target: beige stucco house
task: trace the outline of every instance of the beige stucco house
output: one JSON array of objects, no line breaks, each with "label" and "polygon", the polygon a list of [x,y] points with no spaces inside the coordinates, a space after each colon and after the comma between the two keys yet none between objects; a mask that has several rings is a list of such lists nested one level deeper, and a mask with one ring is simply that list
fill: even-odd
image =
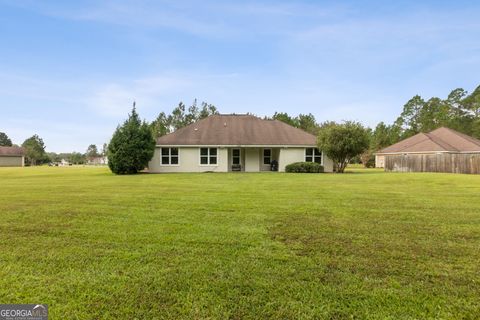
[{"label": "beige stucco house", "polygon": [[316,147],[316,136],[277,120],[267,120],[249,115],[213,115],[166,135],[158,138],[154,156],[149,163],[149,171],[158,173],[163,172],[223,172],[238,171],[251,172],[272,171],[272,164],[278,163],[278,171],[285,171],[285,165],[296,162],[316,162],[323,165],[325,172],[333,172],[333,162]]},{"label": "beige stucco house", "polygon": [[24,149],[20,147],[12,147],[0,146],[0,167],[23,167],[24,165]]}]

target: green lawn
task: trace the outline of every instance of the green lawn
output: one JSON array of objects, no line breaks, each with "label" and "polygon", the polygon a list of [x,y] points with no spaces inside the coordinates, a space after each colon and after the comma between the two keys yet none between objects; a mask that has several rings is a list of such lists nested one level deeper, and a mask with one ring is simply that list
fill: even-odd
[{"label": "green lawn", "polygon": [[284,174],[280,173],[182,174],[114,176],[105,168],[0,168],[0,303],[48,303],[51,319],[205,319],[258,319],[262,318],[285,319],[474,319],[480,317],[480,176],[441,174],[399,174],[357,169],[347,174]]}]

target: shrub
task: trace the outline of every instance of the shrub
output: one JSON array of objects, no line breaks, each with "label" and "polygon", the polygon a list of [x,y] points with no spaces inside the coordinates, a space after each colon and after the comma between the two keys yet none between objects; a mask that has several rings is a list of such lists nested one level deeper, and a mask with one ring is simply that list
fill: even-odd
[{"label": "shrub", "polygon": [[375,154],[370,150],[368,150],[366,151],[360,155],[360,158],[361,162],[365,168],[371,168],[375,167]]},{"label": "shrub", "polygon": [[296,173],[320,173],[324,172],[324,167],[321,165],[317,163],[311,162],[297,162],[287,165],[285,169],[287,171],[285,172]]}]

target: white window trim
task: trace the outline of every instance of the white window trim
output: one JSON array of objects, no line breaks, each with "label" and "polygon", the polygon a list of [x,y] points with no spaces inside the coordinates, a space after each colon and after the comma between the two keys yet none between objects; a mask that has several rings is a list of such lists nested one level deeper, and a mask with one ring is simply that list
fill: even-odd
[{"label": "white window trim", "polygon": [[[312,159],[315,164],[314,158],[315,160],[315,149],[319,149],[318,148],[310,147],[309,148],[305,148],[304,151],[304,162],[308,162],[306,160],[307,155],[306,154],[306,150],[309,149],[313,149]],[[324,159],[324,152],[320,150],[319,150],[321,153],[321,161],[320,165],[322,165],[323,167]]]},{"label": "white window trim", "polygon": [[[272,152],[273,152],[271,148],[263,148],[262,153],[262,165],[267,166],[271,165],[272,160],[273,156]],[[270,154],[269,159],[270,157],[270,164],[266,164],[265,162],[265,158],[266,158],[264,154],[265,149],[266,150],[270,150]]]},{"label": "white window trim", "polygon": [[[233,150],[239,150],[239,157],[238,155],[239,161],[239,165],[243,164],[242,163],[242,157],[241,159],[242,153],[242,149],[240,148],[232,148],[231,151],[232,149],[231,165],[234,165],[233,160],[234,156],[233,155]],[[217,154],[218,156],[218,152],[217,150]],[[218,163],[218,158],[217,161]]]},{"label": "white window trim", "polygon": [[[167,167],[170,166],[177,167],[175,166],[180,166],[180,148],[176,147],[161,147],[160,150],[160,165],[163,166]],[[178,153],[177,158],[178,160],[178,164],[171,164],[171,157],[172,159],[171,150],[173,148],[174,148],[178,149]],[[163,164],[162,161],[162,157],[163,157],[162,153],[162,149],[169,149],[169,153],[168,156],[169,160],[169,164]]]},{"label": "white window trim", "polygon": [[[199,159],[198,157],[199,162],[199,166],[206,167],[217,167],[219,164],[219,158],[220,160],[219,153],[219,148],[217,147],[201,147],[197,150],[199,150]],[[202,148],[207,148],[208,150],[207,158],[209,163],[207,164],[202,164],[201,161],[201,157],[202,157],[201,153],[201,149],[204,149]],[[217,149],[217,153],[216,157],[217,159],[217,163],[215,164],[210,164],[210,149]]]}]

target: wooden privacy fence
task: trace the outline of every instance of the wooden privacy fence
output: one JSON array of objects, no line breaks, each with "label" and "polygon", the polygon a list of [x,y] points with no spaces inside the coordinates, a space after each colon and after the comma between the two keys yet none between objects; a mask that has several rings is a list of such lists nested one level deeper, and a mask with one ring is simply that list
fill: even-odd
[{"label": "wooden privacy fence", "polygon": [[476,174],[480,174],[480,153],[439,153],[437,154],[409,154],[385,155],[385,171],[411,172],[440,172],[453,173]]}]

